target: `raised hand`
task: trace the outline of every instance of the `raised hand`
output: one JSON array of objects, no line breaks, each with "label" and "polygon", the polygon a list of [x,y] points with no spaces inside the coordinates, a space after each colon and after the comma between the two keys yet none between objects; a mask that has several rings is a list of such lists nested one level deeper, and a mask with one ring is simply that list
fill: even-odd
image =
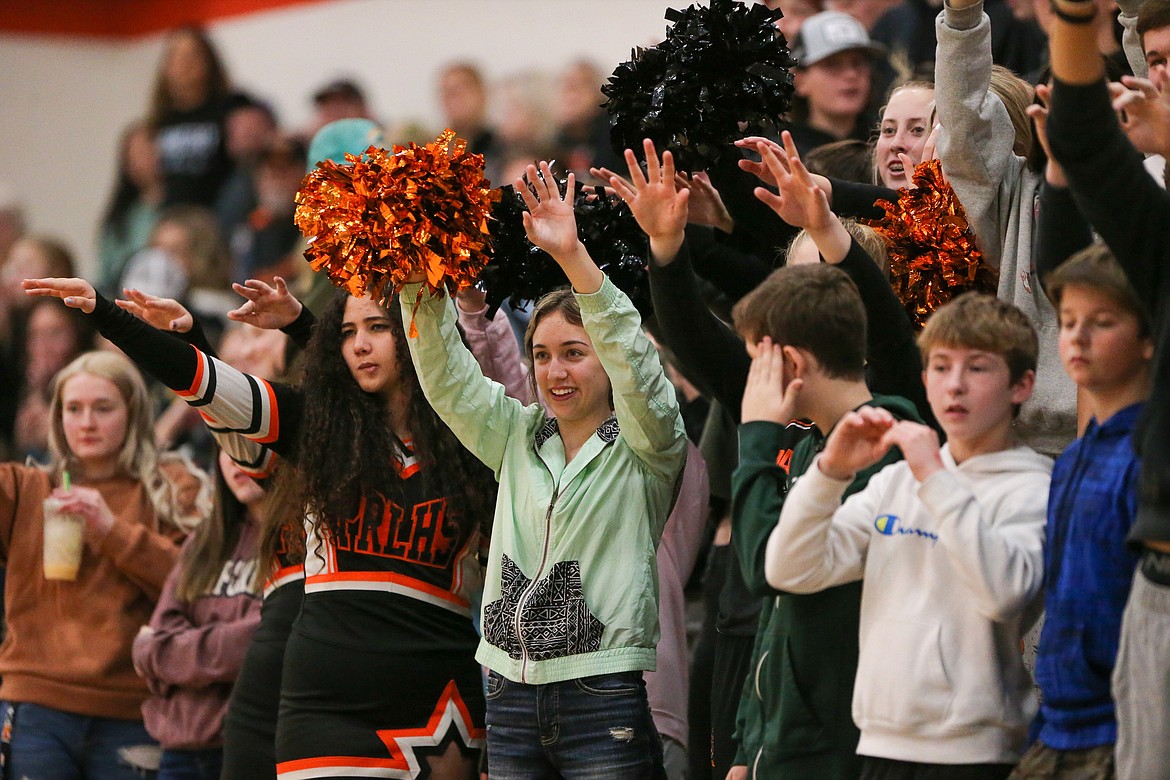
[{"label": "raised hand", "polygon": [[486,293],[474,284],[456,292],[456,302],[460,310],[470,313],[475,313],[484,310],[487,304]]},{"label": "raised hand", "polygon": [[766,204],[790,225],[807,229],[811,233],[829,228],[836,219],[831,210],[826,195],[816,184],[803,164],[790,134],[786,130],[783,134],[785,159],[782,163],[770,145],[762,143],[757,146],[763,162],[771,172],[779,190],[779,195],[761,187],[755,190],[756,197]]},{"label": "raised hand", "polygon": [[646,173],[642,171],[632,150],[624,151],[630,179],[614,175],[609,180],[610,185],[629,207],[640,227],[650,239],[651,251],[657,263],[665,263],[673,259],[682,243],[688,218],[689,190],[677,188],[673,155],[668,151],[664,152],[660,161],[652,141],[645,138],[643,145],[646,161]]},{"label": "raised hand", "polygon": [[727,209],[718,191],[713,185],[705,172],[697,172],[687,178],[685,174],[676,174],[676,185],[681,189],[687,189],[691,192],[688,207],[688,220],[690,224],[714,227],[725,233],[731,233],[734,228],[734,221]]},{"label": "raised hand", "polygon": [[541,162],[539,172],[534,164],[527,166],[526,179],[517,179],[514,185],[528,209],[523,214],[523,222],[529,241],[549,253],[562,269],[577,293],[589,294],[598,291],[604,282],[604,275],[593,261],[578,236],[574,208],[575,175],[570,173],[567,179],[566,192],[562,195],[547,162]]},{"label": "raised hand", "polygon": [[840,480],[851,479],[860,471],[878,462],[893,445],[886,440],[886,434],[897,422],[889,411],[876,407],[867,406],[849,413],[842,418],[829,436],[818,462],[818,469],[827,476]]},{"label": "raised hand", "polygon": [[1170,97],[1160,92],[1149,79],[1123,75],[1121,84],[1109,83],[1114,111],[1118,113],[1121,126],[1133,145],[1143,153],[1167,155],[1170,151]]},{"label": "raised hand", "polygon": [[22,280],[22,287],[27,295],[39,297],[60,297],[67,307],[79,309],[87,314],[92,313],[96,306],[96,292],[93,286],[83,279],[77,278],[40,278]]},{"label": "raised hand", "polygon": [[573,208],[575,191],[575,174],[569,173],[567,181],[566,192],[562,195],[548,163],[542,161],[538,170],[536,166],[528,164],[525,179],[517,179],[514,185],[528,209],[523,215],[523,222],[528,239],[559,262],[574,252],[580,244],[577,234],[577,226]]},{"label": "raised hand", "polygon": [[248,279],[244,284],[232,283],[232,289],[247,300],[240,307],[227,313],[227,317],[233,321],[244,322],[263,329],[278,329],[292,323],[301,313],[303,306],[289,291],[283,278],[277,275],[272,286],[259,279]]},{"label": "raised hand", "polygon": [[163,298],[147,294],[135,289],[128,288],[123,291],[127,299],[114,301],[116,305],[160,330],[167,330],[182,333],[188,332],[193,326],[194,320],[190,312],[176,300],[169,298]]},{"label": "raised hand", "polygon": [[1040,102],[1030,105],[1025,109],[1028,116],[1033,119],[1037,138],[1045,154],[1047,161],[1045,176],[1047,182],[1053,186],[1068,187],[1068,182],[1063,170],[1053,157],[1049,145],[1047,132],[1048,106],[1051,88],[1043,84],[1036,86],[1036,95]]},{"label": "raised hand", "polygon": [[743,395],[741,410],[741,422],[766,421],[784,425],[795,418],[797,399],[803,386],[803,379],[786,376],[785,363],[786,353],[783,345],[773,343],[770,337],[764,337],[757,345]]},{"label": "raised hand", "polygon": [[[748,136],[735,142],[736,147],[758,150],[761,144],[771,149],[773,153],[782,163],[786,162],[784,148],[770,139],[760,136]],[[754,175],[766,184],[773,186],[778,186],[770,168],[762,161],[758,162],[747,159],[742,159],[737,162],[740,168]]]}]

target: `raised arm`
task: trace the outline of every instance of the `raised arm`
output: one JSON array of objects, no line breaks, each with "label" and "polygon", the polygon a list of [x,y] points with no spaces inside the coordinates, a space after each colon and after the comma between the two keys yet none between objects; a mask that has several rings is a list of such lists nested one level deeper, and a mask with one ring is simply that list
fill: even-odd
[{"label": "raised arm", "polygon": [[[525,407],[520,401],[509,397],[504,386],[485,377],[475,359],[460,337],[456,326],[457,318],[453,303],[445,297],[431,296],[422,291],[421,282],[404,285],[399,297],[404,323],[413,320],[418,336],[407,340],[419,383],[432,408],[466,448],[498,476],[508,442],[517,429],[538,425],[543,416],[541,408],[535,405]],[[416,309],[415,304],[421,291],[422,297]]]},{"label": "raised arm", "polygon": [[939,124],[938,151],[946,175],[963,206],[980,242],[987,263],[996,269],[1000,265],[1003,240],[999,214],[999,188],[1010,175],[1018,175],[1019,162],[1013,151],[1015,131],[1005,106],[990,90],[992,59],[990,19],[983,11],[983,0],[947,0],[936,22],[938,44],[936,62],[936,107]]},{"label": "raised arm", "polygon": [[[23,286],[29,295],[61,298],[66,305],[88,314],[100,333],[116,345],[143,371],[174,391],[189,404],[197,408],[213,433],[237,433],[271,448],[284,457],[294,457],[302,400],[298,390],[243,373],[228,364],[193,347],[173,334],[155,329],[102,297],[85,280],[51,278],[24,281]],[[241,465],[257,472],[260,456],[254,452],[250,458],[244,449],[228,444],[229,454],[241,456]]]},{"label": "raised arm", "polygon": [[[1170,240],[1170,196],[1147,174],[1142,156],[1125,137],[1112,108],[1100,57],[1095,52],[1091,24],[1076,24],[1054,15],[1050,45],[1054,82],[1047,126],[1050,150],[1064,171],[1078,206],[1094,229],[1105,240],[1125,270],[1134,289],[1152,312],[1164,304],[1159,295],[1165,274],[1163,263]],[[1057,8],[1071,19],[1092,17],[1097,11],[1093,3],[1086,0],[1055,0]]]},{"label": "raised arm", "polygon": [[482,292],[471,288],[459,293],[456,302],[459,323],[463,331],[467,344],[485,376],[503,385],[507,394],[526,405],[536,402],[528,368],[520,353],[519,345],[506,316],[502,310],[497,310],[493,318],[488,318],[488,306]]},{"label": "raised arm", "polygon": [[741,402],[750,364],[743,342],[730,327],[713,314],[704,301],[692,264],[688,242],[682,245],[678,254],[666,265],[651,261],[649,268],[651,296],[663,340],[677,359],[680,370],[706,394],[718,401],[738,423]]}]

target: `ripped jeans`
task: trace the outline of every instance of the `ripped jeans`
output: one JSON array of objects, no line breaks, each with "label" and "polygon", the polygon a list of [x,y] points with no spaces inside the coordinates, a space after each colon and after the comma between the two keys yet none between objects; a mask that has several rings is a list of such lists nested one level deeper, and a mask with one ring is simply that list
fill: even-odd
[{"label": "ripped jeans", "polygon": [[156,743],[145,730],[142,721],[84,716],[30,703],[14,703],[9,761],[5,769],[7,780],[136,780],[156,777],[154,772],[132,766],[126,759],[124,748],[154,747]]},{"label": "ripped jeans", "polygon": [[663,777],[661,741],[651,716],[641,671],[589,677],[540,685],[516,684],[491,671],[487,681],[488,763],[493,780],[640,780]]}]

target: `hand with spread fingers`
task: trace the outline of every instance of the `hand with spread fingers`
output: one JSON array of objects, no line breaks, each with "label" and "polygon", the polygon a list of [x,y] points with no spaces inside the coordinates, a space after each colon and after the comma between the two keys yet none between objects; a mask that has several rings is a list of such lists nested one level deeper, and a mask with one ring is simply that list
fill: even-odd
[{"label": "hand with spread fingers", "polygon": [[830,435],[818,460],[818,467],[823,474],[837,480],[851,480],[859,472],[878,462],[886,453],[892,445],[886,438],[886,433],[898,422],[889,411],[878,407],[865,406],[855,411],[850,412],[841,419]]},{"label": "hand with spread fingers", "polygon": [[790,133],[786,131],[782,134],[784,145],[784,161],[775,154],[773,146],[762,143],[757,146],[763,162],[767,166],[778,186],[778,194],[762,187],[756,188],[755,195],[789,225],[805,229],[827,262],[837,263],[844,259],[851,245],[851,236],[831,209],[826,194],[817,184],[801,160]]},{"label": "hand with spread fingers", "polygon": [[676,185],[681,189],[690,190],[688,220],[690,224],[713,227],[729,234],[734,230],[734,221],[726,207],[718,191],[713,185],[705,172],[697,172],[688,177],[682,173],[676,174]]},{"label": "hand with spread fingers", "polygon": [[227,313],[227,317],[233,321],[244,322],[263,329],[278,329],[293,323],[301,313],[303,306],[289,291],[283,277],[276,276],[272,285],[258,279],[248,279],[243,284],[233,283],[232,289],[247,300],[241,306]]},{"label": "hand with spread fingers", "polygon": [[[742,149],[749,149],[756,152],[761,145],[770,149],[774,155],[784,163],[785,159],[785,153],[783,147],[772,140],[761,136],[748,136],[735,142],[735,146]],[[770,169],[763,161],[756,161],[748,159],[742,159],[737,162],[740,168],[754,175],[766,184],[773,187],[777,186],[777,182]]]},{"label": "hand with spread fingers", "polygon": [[[787,161],[788,155],[783,145],[763,136],[749,136],[735,141],[735,146],[742,149],[748,149],[758,152],[760,144],[766,146],[787,170]],[[775,187],[777,183],[771,170],[762,160],[758,162],[747,159],[742,159],[737,163],[741,169],[753,174],[767,185]],[[832,185],[828,178],[819,174],[810,174],[812,180],[823,191],[831,203],[832,200]]]},{"label": "hand with spread fingers", "polygon": [[523,216],[523,222],[528,238],[533,244],[547,252],[555,259],[568,255],[574,251],[579,243],[573,206],[575,193],[575,174],[569,173],[565,192],[561,194],[556,180],[548,163],[542,161],[539,166],[531,165],[527,166],[525,179],[518,179],[514,184],[516,191],[520,193],[527,209]]},{"label": "hand with spread fingers", "polygon": [[785,145],[782,151],[783,160],[776,154],[773,145],[760,143],[757,147],[763,162],[770,172],[780,194],[773,193],[766,188],[760,187],[755,190],[756,197],[766,204],[790,225],[807,229],[811,231],[824,228],[834,218],[825,195],[815,183],[801,161],[790,134],[786,130],[783,134]]},{"label": "hand with spread fingers", "polygon": [[575,174],[569,173],[563,195],[548,163],[543,160],[538,166],[528,165],[524,179],[518,179],[513,183],[527,209],[522,216],[527,238],[535,245],[549,254],[562,269],[577,292],[588,294],[599,290],[605,277],[591,258],[578,236],[574,205],[576,181]]},{"label": "hand with spread fingers", "polygon": [[132,288],[127,288],[123,291],[127,298],[114,301],[116,305],[156,328],[160,330],[184,333],[190,331],[194,323],[193,316],[184,306],[174,299],[154,296]]},{"label": "hand with spread fingers", "polygon": [[649,238],[651,251],[654,261],[663,265],[673,260],[682,244],[689,211],[688,206],[690,192],[677,186],[673,156],[670,151],[664,151],[660,160],[652,140],[646,139],[643,143],[646,160],[646,172],[642,171],[632,150],[625,150],[625,157],[629,172],[629,180],[613,174],[609,180],[610,185],[628,206],[639,225]]}]

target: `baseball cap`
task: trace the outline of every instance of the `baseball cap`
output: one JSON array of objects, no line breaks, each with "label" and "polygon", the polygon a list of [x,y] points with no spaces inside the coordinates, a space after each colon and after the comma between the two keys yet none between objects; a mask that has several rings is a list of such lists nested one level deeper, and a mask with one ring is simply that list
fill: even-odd
[{"label": "baseball cap", "polygon": [[862,50],[874,56],[884,54],[886,50],[884,46],[871,40],[864,26],[852,16],[838,11],[825,11],[809,17],[804,20],[796,37],[793,54],[799,63],[798,67],[807,67],[841,52],[853,50]]}]

